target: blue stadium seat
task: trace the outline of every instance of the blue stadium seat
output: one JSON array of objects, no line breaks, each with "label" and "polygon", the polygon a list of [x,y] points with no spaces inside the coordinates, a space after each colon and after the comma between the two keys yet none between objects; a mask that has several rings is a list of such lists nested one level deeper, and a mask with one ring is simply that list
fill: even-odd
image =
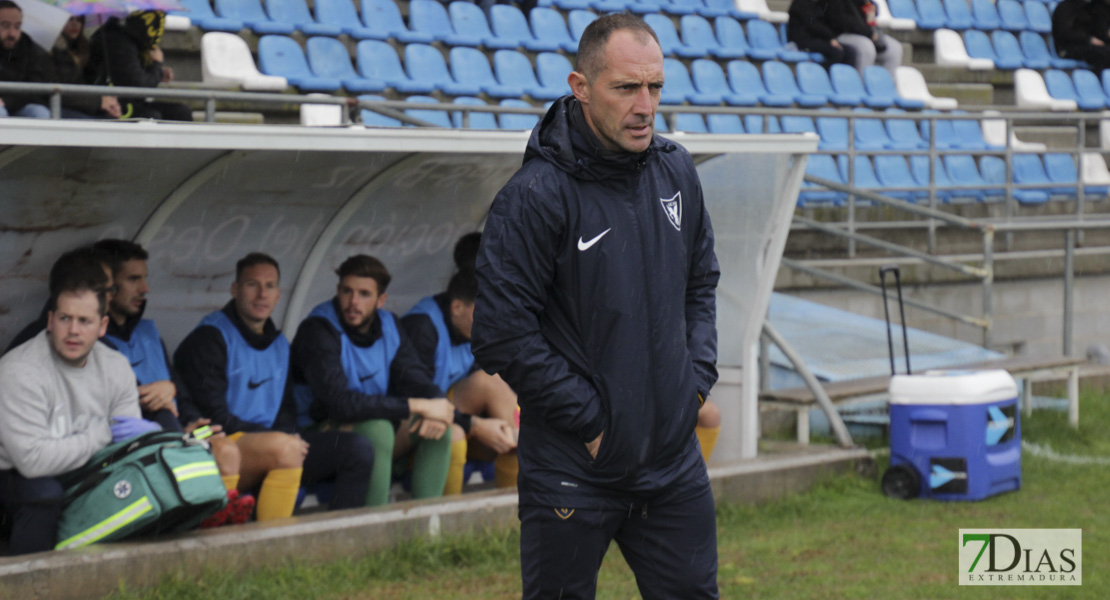
[{"label": "blue stadium seat", "polygon": [[806,61],[797,64],[796,73],[798,86],[803,93],[823,97],[831,104],[836,106],[849,107],[858,106],[862,100],[859,96],[837,93],[833,87],[828,74],[824,67],[813,62]]},{"label": "blue stadium seat", "polygon": [[[914,155],[908,157],[911,171],[914,179],[919,186],[928,187],[930,175],[929,171],[930,157],[922,155]],[[939,188],[951,187],[953,184],[938,156],[938,160],[932,163],[935,167],[933,175],[934,184]],[[947,202],[952,198],[952,191],[937,189],[937,198],[942,201]],[[929,192],[925,191],[920,198],[927,202]]]},{"label": "blue stadium seat", "polygon": [[[405,24],[394,0],[362,0],[362,23],[366,29],[375,32],[375,36],[366,36],[372,39],[394,39],[403,44],[412,43],[431,43],[436,38],[432,33],[411,30]],[[344,9],[340,11],[341,16],[349,19],[350,15]],[[350,19],[349,23],[356,24],[358,19]]]},{"label": "blue stadium seat", "polygon": [[1019,34],[1019,40],[1025,60],[1024,64],[1043,64],[1048,66],[1042,67],[1035,67],[1039,69],[1054,68],[1064,69],[1075,68],[1075,61],[1057,58],[1051,54],[1043,37],[1038,33],[1031,31],[1024,31]]},{"label": "blue stadium seat", "polygon": [[940,0],[917,0],[916,5],[918,15],[917,24],[919,29],[932,30],[946,27],[947,23],[947,16],[941,3]]},{"label": "blue stadium seat", "polygon": [[[850,178],[849,163],[848,156],[840,155],[837,160],[843,179],[849,185],[866,190],[871,190],[884,195],[905,200],[910,200],[910,193],[905,191],[889,191],[881,189],[885,187],[877,176],[871,160],[866,156],[856,155],[854,163],[854,177]],[[869,201],[856,199],[858,204],[869,204]]]},{"label": "blue stadium seat", "polygon": [[782,116],[779,120],[784,133],[812,133],[817,134],[817,130],[811,117],[803,116]]},{"label": "blue stadium seat", "polygon": [[477,47],[481,45],[483,40],[479,37],[454,31],[445,6],[436,0],[411,0],[409,6],[409,24],[413,31],[432,35],[435,40],[450,46],[464,46]]},{"label": "blue stadium seat", "polygon": [[502,84],[495,77],[485,53],[477,49],[468,47],[454,47],[449,53],[450,72],[455,81],[478,86],[484,94],[496,99],[511,98],[520,98],[524,93],[524,87]]},{"label": "blue stadium seat", "polygon": [[891,14],[894,18],[912,20],[916,22],[919,18],[916,8],[912,0],[888,0],[888,4]]},{"label": "blue stadium seat", "polygon": [[746,55],[746,51],[742,49],[721,47],[710,24],[704,17],[696,15],[688,15],[681,18],[680,24],[683,43],[686,47],[699,49],[702,56],[708,55],[721,59],[732,59],[741,58]]},{"label": "blue stadium seat", "polygon": [[355,94],[381,92],[385,90],[387,86],[384,81],[367,79],[359,75],[352,66],[348,50],[344,44],[334,37],[313,37],[308,39],[306,46],[307,58],[313,74],[320,78],[333,79],[338,79],[346,90]]},{"label": "blue stadium seat", "polygon": [[[988,144],[983,136],[982,126],[980,120],[952,119],[950,123],[957,139],[958,148],[966,150],[986,150],[995,148]],[[967,114],[963,111],[954,111],[953,114]]]},{"label": "blue stadium seat", "polygon": [[759,15],[756,13],[740,11],[733,0],[704,0],[705,8],[699,14],[709,18],[714,17],[727,16],[739,20],[745,20],[758,19]]},{"label": "blue stadium seat", "polygon": [[688,47],[680,40],[672,22],[669,17],[659,14],[646,14],[642,19],[655,31],[664,55],[669,56],[678,56],[684,58],[693,58],[702,57],[708,54],[708,47],[703,43],[697,47]]},{"label": "blue stadium seat", "polygon": [[296,29],[310,36],[324,36],[337,37],[343,33],[342,28],[333,25],[317,23],[312,17],[304,0],[265,0],[266,10],[272,20],[278,22],[290,23],[296,26]]},{"label": "blue stadium seat", "polygon": [[342,33],[346,34],[357,40],[368,39],[388,39],[388,35],[383,36],[375,31],[364,27],[360,21],[357,13],[351,0],[315,0],[313,4],[316,23],[338,30]]},{"label": "blue stadium seat", "polygon": [[793,105],[794,99],[789,96],[772,94],[767,91],[757,68],[750,62],[738,60],[728,62],[727,70],[730,87],[735,94],[742,96],[756,96],[762,105],[774,107],[789,107]]},{"label": "blue stadium seat", "polygon": [[[414,118],[428,122],[438,127],[447,128],[452,128],[452,124],[446,111],[437,109],[422,109],[414,108],[404,110],[405,114]],[[435,104],[441,102],[433,97],[423,96],[409,96],[404,101],[415,104]],[[404,126],[413,126],[407,124]]]},{"label": "blue stadium seat", "polygon": [[475,96],[481,93],[481,89],[479,85],[468,82],[459,82],[452,78],[442,55],[438,49],[426,44],[408,44],[404,50],[404,62],[408,75],[412,80],[432,83],[437,89],[450,96]]},{"label": "blue stadium seat", "polygon": [[1051,69],[1044,73],[1045,84],[1049,93],[1053,98],[1076,101],[1080,110],[1100,110],[1106,106],[1105,98],[1080,97],[1074,86],[1072,78],[1063,70]]},{"label": "blue stadium seat", "polygon": [[[1015,57],[1020,64],[1031,69],[1043,69],[1048,68],[1050,64],[1038,59],[1029,59],[1025,57],[1017,38],[1012,32],[999,30],[991,33],[992,43],[996,57],[1003,58]],[[998,67],[998,61],[995,66]]]},{"label": "blue stadium seat", "polygon": [[742,122],[739,115],[733,114],[710,114],[706,116],[707,127],[709,132],[717,134],[740,134],[745,133]]},{"label": "blue stadium seat", "polygon": [[236,33],[245,27],[243,20],[218,17],[207,0],[179,0],[185,11],[171,11],[170,14],[181,15],[190,19],[193,24],[206,31],[220,31]]},{"label": "blue stadium seat", "polygon": [[1008,31],[1021,31],[1030,29],[1029,23],[1021,3],[1016,0],[998,0],[996,4],[1001,22],[1001,28]]},{"label": "blue stadium seat", "polygon": [[[498,116],[498,121],[501,129],[508,130],[532,130],[539,121],[539,116],[532,114],[522,114],[500,113]],[[505,99],[500,102],[501,106],[521,108],[531,108],[532,106],[523,100],[517,99]]]},{"label": "blue stadium seat", "polygon": [[[1008,70],[1022,68],[1025,59],[1022,52],[1010,52],[1006,54],[1001,54],[995,51],[994,44],[985,32],[977,30],[969,30],[964,32],[965,47],[970,57],[975,58],[985,58],[994,61],[996,68]],[[1008,32],[996,31],[991,35],[1008,34]]]},{"label": "blue stadium seat", "polygon": [[768,22],[760,20],[748,21],[748,40],[750,44],[749,56],[758,60],[769,60],[778,59],[790,62],[797,62],[811,59],[809,53],[785,48],[774,25]]},{"label": "blue stadium seat", "polygon": [[273,21],[267,16],[258,0],[215,0],[214,8],[217,14],[223,18],[241,21],[250,29],[259,35],[274,34],[291,34],[297,29],[292,23],[280,23]]},{"label": "blue stadium seat", "polygon": [[494,35],[499,39],[515,41],[517,45],[533,52],[551,52],[558,51],[561,47],[560,43],[550,40],[537,40],[532,33],[526,18],[519,8],[514,5],[504,4],[497,4],[491,7],[491,25]]},{"label": "blue stadium seat", "polygon": [[661,12],[665,3],[666,5],[666,0],[630,0],[627,4],[627,10],[635,14],[642,15],[653,14]]},{"label": "blue stadium seat", "polygon": [[678,113],[673,116],[673,130],[691,133],[709,133],[703,117],[699,114],[685,113]]},{"label": "blue stadium seat", "polygon": [[546,88],[563,90],[564,94],[570,94],[568,76],[574,70],[567,57],[551,52],[544,52],[537,55],[536,60],[536,74],[540,84]]},{"label": "blue stadium seat", "polygon": [[578,44],[570,35],[567,26],[560,13],[550,8],[537,7],[532,9],[529,15],[533,34],[536,39],[558,43],[560,48],[569,53],[576,53]]},{"label": "blue stadium seat", "polygon": [[697,14],[705,7],[701,0],[665,0],[662,5],[663,11],[672,15],[683,16]]},{"label": "blue stadium seat", "polygon": [[[360,114],[362,123],[367,126],[380,127],[398,127],[402,126],[402,122],[396,119],[368,109],[361,109]],[[378,95],[362,95],[357,98],[364,101],[382,101],[387,100],[383,97]]]},{"label": "blue stadium seat", "polygon": [[744,31],[740,24],[735,18],[727,17],[717,17],[714,21],[714,28],[716,32],[716,36],[719,46],[727,51],[736,52],[742,52],[745,57],[751,49]]},{"label": "blue stadium seat", "polygon": [[960,31],[968,29],[972,27],[974,21],[968,0],[944,0],[944,8],[947,18],[947,28],[950,29]]},{"label": "blue stadium seat", "polygon": [[[1074,158],[1071,154],[1063,153],[1049,153],[1044,156],[1045,170],[1050,180],[1058,184],[1068,185],[1068,195],[1077,196],[1076,184],[1078,177],[1078,172]],[[1105,197],[1110,190],[1110,186],[1104,185],[1084,185],[1084,194]]]},{"label": "blue stadium seat", "polygon": [[[928,149],[928,142],[922,137],[915,121],[907,119],[892,118],[884,120],[889,138],[897,144],[897,149],[913,150],[914,149]],[[902,109],[893,108],[886,111],[887,114],[906,114]]]},{"label": "blue stadium seat", "polygon": [[[953,185],[963,187],[988,185],[988,183],[981,175],[975,161],[974,157],[969,155],[949,155],[942,157],[945,170],[952,181]],[[989,189],[984,188],[975,190],[967,189],[952,192],[949,198],[962,197],[970,197],[980,200],[984,200],[988,197],[995,197],[1004,195],[1004,190],[999,188]]]},{"label": "blue stadium seat", "polygon": [[993,31],[1001,28],[1001,20],[994,2],[991,0],[971,0],[972,10],[975,28],[982,31]]},{"label": "blue stadium seat", "polygon": [[356,55],[358,70],[362,77],[372,81],[381,81],[387,86],[405,94],[425,94],[433,92],[436,87],[430,82],[412,80],[402,67],[400,60],[392,46],[386,42],[378,40],[365,40],[358,43]]},{"label": "blue stadium seat", "polygon": [[897,192],[883,192],[888,195],[904,194],[903,198],[917,201],[928,196],[928,192],[921,190],[909,190],[905,189],[919,186],[912,174],[904,156],[898,155],[882,155],[873,157],[875,170],[879,180],[886,188],[903,188]]},{"label": "blue stadium seat", "polygon": [[[857,118],[854,122],[854,132],[855,148],[865,150],[905,149],[907,148],[895,148],[895,143],[888,134],[882,119],[876,118]],[[869,108],[857,108],[852,111],[858,114],[876,114]]]},{"label": "blue stadium seat", "polygon": [[[625,12],[631,4],[635,4],[636,0],[590,0],[589,7],[598,14],[605,14],[611,12]],[[584,9],[574,9],[570,12],[580,11],[589,12]]]},{"label": "blue stadium seat", "polygon": [[798,106],[809,108],[823,106],[827,103],[827,97],[803,93],[799,88],[789,67],[784,63],[777,61],[767,61],[762,64],[763,81],[769,93],[775,95],[791,97]]},{"label": "blue stadium seat", "polygon": [[694,86],[699,93],[717,95],[727,104],[731,106],[756,106],[759,102],[758,96],[752,94],[742,95],[734,93],[729,87],[723,71],[718,63],[710,59],[701,58],[694,61],[691,66],[691,73]]},{"label": "blue stadium seat", "polygon": [[547,88],[540,85],[537,79],[530,61],[524,54],[513,50],[500,50],[495,53],[493,58],[494,72],[498,82],[504,85],[520,87],[526,94],[537,100],[553,100],[565,95],[565,85],[561,88]]},{"label": "blue stadium seat", "polygon": [[765,118],[761,115],[743,115],[743,126],[746,131],[751,134],[761,134],[765,133],[772,134],[782,133],[781,127],[777,116],[768,116]]},{"label": "blue stadium seat", "polygon": [[258,46],[258,67],[264,74],[282,76],[286,78],[290,84],[306,92],[324,92],[331,93],[336,91],[343,85],[339,79],[317,77],[311,70],[300,45],[291,38],[275,35],[267,35],[260,38]]},{"label": "blue stadium seat", "polygon": [[[1001,185],[1006,183],[1005,164],[1003,158],[996,156],[983,156],[980,160],[980,168],[983,178],[988,185]],[[1040,204],[1048,201],[1050,195],[1047,191],[1028,189],[1014,189],[1013,194],[1014,199],[1024,204]],[[1004,195],[1004,190],[998,190],[999,195]],[[987,190],[990,192],[995,190]]]},{"label": "blue stadium seat", "polygon": [[1050,34],[1052,30],[1051,17],[1049,10],[1045,4],[1031,1],[1024,2],[1024,8],[1029,26],[1029,29],[1041,33]]},{"label": "blue stadium seat", "polygon": [[864,74],[864,84],[870,96],[881,98],[893,98],[894,104],[901,108],[912,109],[925,109],[925,102],[921,100],[902,98],[897,91],[893,79],[885,68],[875,65],[866,68]]},{"label": "blue stadium seat", "polygon": [[577,43],[580,39],[582,34],[588,25],[598,18],[598,14],[590,11],[582,10],[574,10],[569,13],[567,19],[572,39]]},{"label": "blue stadium seat", "polygon": [[859,97],[865,106],[873,108],[886,108],[894,106],[895,98],[874,96],[867,92],[858,72],[854,67],[843,64],[832,64],[830,68],[830,77],[833,88],[840,95],[853,98]]},{"label": "blue stadium seat", "polygon": [[671,58],[664,58],[664,75],[666,84],[662,90],[660,102],[664,104],[681,104],[685,101],[695,105],[710,106],[719,105],[724,101],[721,96],[711,93],[703,93],[694,88],[685,66],[681,61]]},{"label": "blue stadium seat", "polygon": [[[936,124],[937,136],[935,144],[937,149],[957,149],[961,148],[961,144],[960,139],[956,132],[951,119],[937,119]],[[920,122],[920,128],[922,136],[927,142],[930,140],[930,133],[931,123],[925,119]],[[927,114],[937,114],[936,111],[922,111]]]},{"label": "blue stadium seat", "polygon": [[665,133],[670,131],[669,126],[663,114],[657,112],[655,117],[654,132],[657,133]]},{"label": "blue stadium seat", "polygon": [[[466,117],[462,111],[451,111],[450,116],[453,127],[459,129],[475,129],[494,130],[499,128],[497,121],[493,113],[489,112],[471,111]],[[489,106],[484,100],[474,97],[458,97],[453,100],[453,104],[477,106]]]},{"label": "blue stadium seat", "polygon": [[1102,108],[1108,106],[1108,99],[1103,90],[1102,85],[1097,75],[1091,71],[1084,69],[1077,69],[1072,72],[1073,82],[1078,96],[1082,102],[1088,104]]},{"label": "blue stadium seat", "polygon": [[[1035,154],[1013,154],[1012,161],[1014,182],[1024,184],[1034,184],[1039,187],[1033,189],[1046,191],[1050,196],[1054,194],[1065,195],[1074,195],[1076,189],[1065,186],[1056,185],[1048,176],[1041,158]],[[1031,202],[1028,200],[1018,199],[1024,202]]]},{"label": "blue stadium seat", "polygon": [[566,11],[580,9],[589,9],[591,6],[591,0],[539,0],[536,6],[543,7],[548,7],[555,6]]},{"label": "blue stadium seat", "polygon": [[491,50],[506,49],[515,49],[518,45],[517,40],[509,40],[494,36],[487,21],[485,14],[477,4],[463,1],[464,2],[451,2],[447,9],[453,27],[456,33],[463,36],[480,39],[483,46]]},{"label": "blue stadium seat", "polygon": [[847,118],[841,117],[818,117],[816,120],[816,127],[820,136],[819,149],[836,151],[849,149],[849,130]]},{"label": "blue stadium seat", "polygon": [[[816,185],[803,181],[802,188],[799,194],[798,201],[798,206],[829,205],[840,205],[844,199],[844,195],[840,192],[823,188]],[[805,171],[806,175],[810,175],[841,184],[845,183],[837,166],[836,161],[831,155],[813,154],[808,157]]]}]

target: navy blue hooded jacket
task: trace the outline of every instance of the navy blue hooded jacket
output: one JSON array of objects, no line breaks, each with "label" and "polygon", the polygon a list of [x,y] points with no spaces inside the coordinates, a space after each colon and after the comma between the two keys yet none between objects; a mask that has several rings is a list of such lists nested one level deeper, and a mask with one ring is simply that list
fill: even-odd
[{"label": "navy blue hooded jacket", "polygon": [[[691,155],[679,145],[656,135],[644,154],[606,152],[585,124],[578,101],[566,96],[555,103],[531,135],[522,167],[495,198],[485,227],[477,262],[479,289],[473,325],[473,348],[477,361],[487,372],[498,373],[518,393],[521,415],[519,492],[521,504],[576,508],[626,508],[673,484],[706,474],[694,434],[699,406],[716,380],[715,288],[719,277],[711,227]],[[592,459],[585,445],[604,432],[596,460]]]}]

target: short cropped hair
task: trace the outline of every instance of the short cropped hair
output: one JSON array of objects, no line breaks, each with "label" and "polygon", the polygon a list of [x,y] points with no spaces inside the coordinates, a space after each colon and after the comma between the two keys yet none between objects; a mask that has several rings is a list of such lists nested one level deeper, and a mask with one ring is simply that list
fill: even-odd
[{"label": "short cropped hair", "polygon": [[641,42],[645,42],[648,35],[658,46],[659,42],[656,32],[642,19],[635,15],[627,13],[613,13],[598,18],[589,24],[581,36],[576,57],[575,70],[586,76],[587,80],[591,81],[606,68],[602,58],[606,44],[613,33],[620,30],[628,30],[633,32]]},{"label": "short cropped hair", "polygon": [[385,293],[391,281],[391,275],[383,263],[377,258],[363,254],[359,254],[350,257],[344,261],[336,271],[341,281],[348,276],[372,278],[376,281],[379,295]]},{"label": "short cropped hair", "polygon": [[481,238],[481,232],[471,232],[460,237],[454,248],[453,257],[457,269],[474,269]]},{"label": "short cropped hair", "polygon": [[93,247],[105,253],[109,260],[109,264],[113,274],[118,274],[122,268],[123,264],[132,260],[148,260],[149,256],[147,251],[140,245],[129,240],[117,239],[103,239],[93,244]]},{"label": "short cropped hair", "polygon": [[461,269],[454,274],[449,282],[447,289],[447,301],[460,300],[467,304],[473,304],[477,296],[478,286],[476,275],[474,270],[470,269]]},{"label": "short cropped hair", "polygon": [[95,293],[98,301],[98,309],[101,316],[106,315],[107,303],[107,289],[110,283],[104,269],[109,263],[105,255],[99,250],[91,246],[86,246],[65,253],[56,261],[51,269],[49,279],[49,310],[56,310],[59,296],[63,293],[78,293],[88,291]]},{"label": "short cropped hair", "polygon": [[276,259],[267,254],[259,252],[251,252],[236,263],[236,282],[240,281],[242,275],[245,270],[251,267],[264,264],[272,265],[277,271],[280,280],[280,268]]},{"label": "short cropped hair", "polygon": [[22,8],[17,4],[11,0],[0,0],[0,10],[12,8],[19,10],[22,14]]}]

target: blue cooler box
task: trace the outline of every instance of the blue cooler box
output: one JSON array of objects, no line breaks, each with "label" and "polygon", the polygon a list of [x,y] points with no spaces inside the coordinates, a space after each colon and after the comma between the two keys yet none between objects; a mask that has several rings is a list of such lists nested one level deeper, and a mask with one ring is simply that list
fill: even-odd
[{"label": "blue cooler box", "polygon": [[890,386],[890,425],[891,467],[883,478],[883,489],[888,495],[906,498],[918,496],[943,500],[980,500],[1000,493],[1019,489],[1021,485],[1021,436],[1017,384],[1005,370],[981,371],[929,371],[922,375],[899,375],[893,377]]}]

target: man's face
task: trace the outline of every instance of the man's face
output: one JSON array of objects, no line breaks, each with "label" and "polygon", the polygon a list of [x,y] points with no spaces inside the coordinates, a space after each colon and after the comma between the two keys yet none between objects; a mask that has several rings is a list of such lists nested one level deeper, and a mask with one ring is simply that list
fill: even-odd
[{"label": "man's face", "polygon": [[610,150],[621,150],[632,153],[642,152],[648,148],[652,138],[656,111],[664,81],[663,56],[659,46],[650,36],[637,37],[637,33],[627,30],[619,30],[612,33],[602,53],[603,61],[602,69],[590,82],[583,73],[572,72],[568,79],[575,97],[581,102],[586,120],[603,145]]},{"label": "man's face", "polygon": [[278,270],[271,264],[257,264],[244,269],[238,281],[234,282],[231,289],[236,309],[240,317],[249,325],[259,328],[270,317],[280,298],[279,279]]},{"label": "man's face", "polygon": [[462,336],[469,340],[471,337],[473,323],[474,307],[474,302],[468,303],[460,299],[453,299],[450,305],[452,323]]},{"label": "man's face", "polygon": [[10,50],[14,49],[21,36],[22,16],[22,11],[14,8],[0,9],[0,43],[5,49]]},{"label": "man's face", "polygon": [[387,294],[379,294],[377,282],[374,278],[349,275],[341,280],[337,288],[337,297],[343,321],[346,325],[364,333],[368,331],[373,319],[376,310],[384,306]]},{"label": "man's face", "polygon": [[78,292],[64,292],[59,294],[55,309],[49,312],[47,327],[50,344],[55,354],[68,364],[75,367],[82,367],[97,340],[105,333],[107,326],[107,318],[100,315],[97,295],[88,289]]},{"label": "man's face", "polygon": [[138,258],[124,263],[113,279],[113,284],[117,289],[109,304],[109,309],[112,315],[124,319],[141,313],[149,288],[146,279],[148,271],[146,261]]}]

